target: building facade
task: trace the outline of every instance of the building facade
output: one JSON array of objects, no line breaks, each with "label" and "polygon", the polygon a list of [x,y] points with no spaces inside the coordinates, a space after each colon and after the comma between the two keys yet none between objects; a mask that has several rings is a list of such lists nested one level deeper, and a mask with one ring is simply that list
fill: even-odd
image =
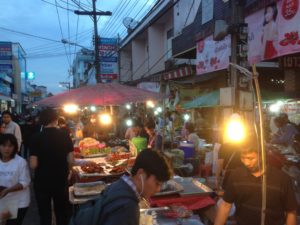
[{"label": "building facade", "polygon": [[0,42],[0,91],[1,107],[1,111],[5,110],[9,110],[14,111],[20,113],[22,110],[22,105],[23,99],[26,94],[26,77],[21,75],[26,73],[26,53],[22,47],[19,43],[5,42]]},{"label": "building facade", "polygon": [[89,83],[91,82],[91,76],[95,76],[90,74],[90,71],[93,66],[94,62],[94,55],[93,51],[82,49],[81,51],[77,52],[76,56],[73,62],[72,72],[73,74],[73,87],[76,88]]}]

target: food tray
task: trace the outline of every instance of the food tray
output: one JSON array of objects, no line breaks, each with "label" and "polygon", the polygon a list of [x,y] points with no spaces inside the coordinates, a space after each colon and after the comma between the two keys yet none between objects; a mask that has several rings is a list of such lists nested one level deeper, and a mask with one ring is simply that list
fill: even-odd
[{"label": "food tray", "polygon": [[82,183],[76,183],[73,185],[74,195],[78,197],[87,196],[98,195],[105,189],[106,185],[104,182],[100,181],[96,182]]},{"label": "food tray", "polygon": [[106,157],[107,155],[107,153],[99,153],[95,154],[92,154],[84,156],[81,157],[85,158],[93,158],[102,157]]},{"label": "food tray", "polygon": [[154,196],[162,196],[176,194],[181,192],[185,190],[184,189],[183,186],[173,180],[170,180],[166,182],[166,186],[167,184],[169,188],[165,191],[163,191],[163,190],[155,194]]},{"label": "food tray", "polygon": [[185,178],[179,177],[181,178],[174,178],[174,180],[182,186],[184,190],[183,192],[180,192],[180,195],[184,196],[189,195],[207,195],[213,192],[213,190],[196,179],[194,178]]},{"label": "food tray", "polygon": [[88,201],[96,199],[100,196],[97,195],[89,196],[78,197],[74,195],[74,190],[73,186],[70,186],[69,189],[69,200],[71,204],[83,204],[87,202]]},{"label": "food tray", "polygon": [[80,178],[87,177],[106,177],[115,176],[119,176],[125,173],[127,172],[125,171],[117,173],[110,173],[112,167],[109,169],[104,168],[104,169],[103,173],[87,173],[82,170],[80,166],[76,166],[75,165],[74,170],[77,171]]}]

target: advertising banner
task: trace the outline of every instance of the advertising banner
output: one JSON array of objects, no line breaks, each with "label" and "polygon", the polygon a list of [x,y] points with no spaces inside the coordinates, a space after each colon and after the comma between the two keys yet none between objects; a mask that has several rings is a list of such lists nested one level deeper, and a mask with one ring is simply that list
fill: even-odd
[{"label": "advertising banner", "polygon": [[206,73],[224,69],[228,67],[229,65],[229,58],[231,51],[231,36],[227,35],[224,40],[220,41],[215,41],[213,40],[213,36],[210,36],[202,40],[197,43],[197,63],[196,67],[197,71],[197,75],[200,75]]},{"label": "advertising banner", "polygon": [[0,72],[5,73],[12,73],[13,68],[12,65],[13,64],[0,64]]},{"label": "advertising banner", "polygon": [[285,55],[300,52],[300,40],[299,36],[300,30],[300,11],[299,6],[300,0],[280,0],[276,3],[273,3],[268,5],[263,9],[245,18],[245,22],[248,23],[249,32],[248,45],[249,50],[248,53],[248,60],[251,65],[261,61],[266,60]]},{"label": "advertising banner", "polygon": [[118,75],[118,64],[117,39],[113,38],[100,38],[99,43],[100,67],[101,65],[101,78],[104,79],[117,79]]},{"label": "advertising banner", "polygon": [[12,60],[12,46],[10,42],[0,42],[0,60]]},{"label": "advertising banner", "polygon": [[160,91],[160,84],[157,82],[142,82],[138,84],[137,87],[141,89],[157,93],[161,92]]}]

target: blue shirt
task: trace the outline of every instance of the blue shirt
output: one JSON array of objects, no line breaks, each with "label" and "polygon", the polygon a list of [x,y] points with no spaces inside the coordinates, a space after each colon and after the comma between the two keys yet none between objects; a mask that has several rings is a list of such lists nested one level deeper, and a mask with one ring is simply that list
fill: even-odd
[{"label": "blue shirt", "polygon": [[288,146],[292,145],[294,140],[295,135],[299,134],[295,126],[289,123],[287,123],[287,124],[280,128],[279,129],[276,134],[272,137],[271,143],[275,144],[279,144],[283,145]]}]

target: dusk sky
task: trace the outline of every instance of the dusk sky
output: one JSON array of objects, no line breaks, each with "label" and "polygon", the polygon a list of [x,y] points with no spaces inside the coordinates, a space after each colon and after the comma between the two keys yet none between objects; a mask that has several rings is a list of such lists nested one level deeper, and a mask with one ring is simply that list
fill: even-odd
[{"label": "dusk sky", "polygon": [[[12,1],[1,1],[0,28],[0,41],[19,42],[24,49],[27,55],[27,71],[32,71],[36,73],[36,78],[34,82],[39,85],[47,86],[49,91],[55,94],[65,90],[59,86],[59,81],[73,81],[68,72],[73,61],[75,53],[80,48],[60,43],[63,38],[88,48],[92,48],[93,22],[89,16],[77,16],[71,11],[87,9],[89,12],[92,8],[92,0],[14,0]],[[140,20],[150,9],[157,0],[97,0],[97,10],[110,11],[114,14],[110,17],[102,16],[98,21],[99,34],[103,37],[117,37],[118,33],[123,37],[126,33],[126,29],[122,23],[123,19],[127,16]],[[47,40],[25,35],[28,34],[52,40]],[[79,3],[82,8],[77,7]],[[15,33],[21,32],[26,34]]]}]

